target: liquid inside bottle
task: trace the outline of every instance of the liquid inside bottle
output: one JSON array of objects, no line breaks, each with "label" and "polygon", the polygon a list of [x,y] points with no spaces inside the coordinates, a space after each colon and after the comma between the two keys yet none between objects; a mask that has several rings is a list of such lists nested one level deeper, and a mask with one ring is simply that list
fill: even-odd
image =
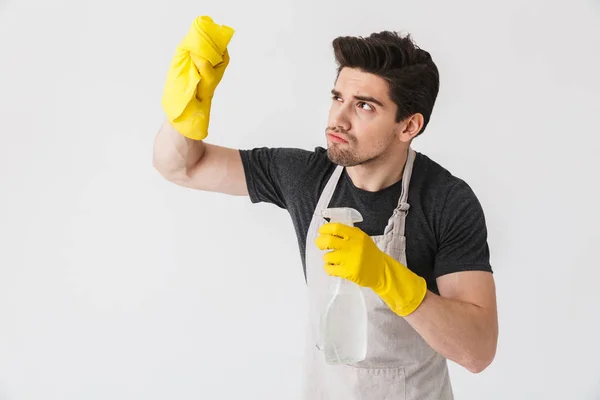
[{"label": "liquid inside bottle", "polygon": [[328,303],[322,317],[322,345],[326,362],[330,364],[352,364],[365,360],[367,348],[367,313],[365,300],[361,288],[352,282],[340,279],[336,286],[337,290],[329,296]]}]

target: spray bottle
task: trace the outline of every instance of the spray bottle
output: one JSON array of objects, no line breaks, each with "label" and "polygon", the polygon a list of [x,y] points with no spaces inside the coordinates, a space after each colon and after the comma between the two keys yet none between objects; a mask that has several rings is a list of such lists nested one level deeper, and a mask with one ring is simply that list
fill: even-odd
[{"label": "spray bottle", "polygon": [[[325,306],[321,313],[320,328],[320,348],[323,350],[327,364],[353,364],[365,359],[367,347],[367,313],[366,302],[361,287],[353,282],[339,277],[330,277]],[[362,216],[357,210],[350,208],[330,208],[322,211],[322,216],[333,222],[354,226],[354,223],[362,221]]]}]

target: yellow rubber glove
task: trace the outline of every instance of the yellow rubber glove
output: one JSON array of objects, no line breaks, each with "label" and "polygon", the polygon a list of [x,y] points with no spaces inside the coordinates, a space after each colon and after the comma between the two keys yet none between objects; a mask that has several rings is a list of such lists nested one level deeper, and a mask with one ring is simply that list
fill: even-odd
[{"label": "yellow rubber glove", "polygon": [[209,124],[211,103],[216,88],[222,78],[229,61],[227,47],[234,33],[232,28],[215,24],[211,18],[207,16],[197,17],[188,33],[180,43],[172,60],[167,76],[162,99],[162,106],[171,125],[181,134],[191,139],[200,140],[207,138]]},{"label": "yellow rubber glove", "polygon": [[425,279],[419,276],[402,264],[378,248],[374,241],[365,233],[361,229],[338,223],[326,223],[319,230],[319,235],[316,240],[317,247],[322,250],[332,250],[324,254],[325,270],[329,275],[347,279],[361,286],[368,287],[374,290],[394,312],[400,316],[407,316],[417,309],[426,295],[427,287]]}]

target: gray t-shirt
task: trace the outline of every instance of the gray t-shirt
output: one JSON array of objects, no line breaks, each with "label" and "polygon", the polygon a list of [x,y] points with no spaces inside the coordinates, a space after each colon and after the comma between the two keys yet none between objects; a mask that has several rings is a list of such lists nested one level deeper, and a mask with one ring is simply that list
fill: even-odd
[{"label": "gray t-shirt", "polygon": [[[435,278],[450,273],[469,270],[491,271],[486,223],[483,210],[476,196],[467,183],[458,178],[423,154],[417,152],[410,184],[408,200],[410,206],[405,229],[407,264],[410,269],[427,280],[429,291],[439,294]],[[320,195],[336,166],[328,158],[326,149],[317,146],[314,151],[292,148],[270,148],[264,147],[240,151],[251,201],[271,203],[288,211],[296,231],[300,253],[306,278],[305,248],[308,229]],[[370,236],[382,234],[399,200],[402,187],[401,181],[377,192],[371,192],[356,188],[344,170],[328,207],[353,207],[363,215],[363,222],[355,224]]]}]

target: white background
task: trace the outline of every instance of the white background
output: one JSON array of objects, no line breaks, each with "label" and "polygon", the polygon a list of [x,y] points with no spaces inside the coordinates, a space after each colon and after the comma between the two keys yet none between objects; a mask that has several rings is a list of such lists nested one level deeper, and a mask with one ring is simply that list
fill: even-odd
[{"label": "white background", "polygon": [[251,205],[248,199],[184,190],[162,179],[152,166],[153,138],[163,119],[160,100],[167,69],[175,48],[197,15],[207,15],[237,30],[230,45],[231,63],[214,99],[209,141],[230,147],[293,146],[310,149],[322,145],[335,69],[330,43],[337,35],[364,35],[386,29],[409,32],[420,46],[431,52],[441,72],[441,90],[429,129],[413,145],[471,184],[485,208],[498,293],[500,336],[496,361],[478,376],[450,363],[456,399],[600,399],[600,294],[598,162],[600,113],[600,3],[596,0],[471,2],[345,1],[153,1],[0,0],[0,400],[297,399],[301,380],[301,361],[306,308],[304,280],[294,232],[286,212],[270,205]]}]

